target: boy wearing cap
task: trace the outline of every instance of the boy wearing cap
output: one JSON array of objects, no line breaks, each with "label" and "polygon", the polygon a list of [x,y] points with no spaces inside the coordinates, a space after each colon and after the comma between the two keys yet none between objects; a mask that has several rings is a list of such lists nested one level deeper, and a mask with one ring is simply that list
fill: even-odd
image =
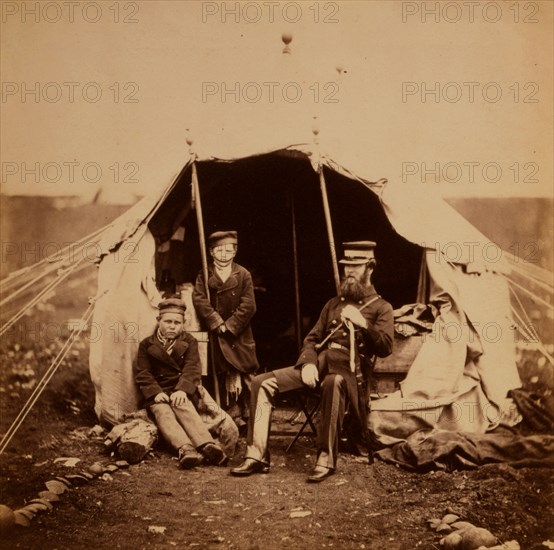
[{"label": "boy wearing cap", "polygon": [[161,301],[159,305],[158,325],[155,332],[140,343],[135,368],[135,380],[145,399],[144,405],[150,410],[164,439],[179,453],[179,466],[188,470],[204,461],[210,464],[224,465],[228,459],[219,445],[215,442],[193,404],[198,400],[197,389],[201,382],[201,365],[196,339],[183,330],[186,305],[180,299],[172,298]]},{"label": "boy wearing cap", "polygon": [[346,253],[340,262],[344,267],[344,274],[339,295],[326,303],[316,324],[306,337],[296,365],[256,376],[252,382],[251,410],[245,459],[240,466],[231,470],[231,475],[240,476],[268,472],[270,464],[268,446],[272,405],[276,394],[304,387],[321,388],[321,411],[317,433],[317,458],[315,467],[308,477],[308,482],[320,482],[334,472],[337,463],[338,445],[343,420],[348,403],[357,423],[362,439],[368,446],[371,461],[370,435],[367,424],[367,406],[364,382],[368,378],[367,366],[362,359],[374,356],[385,357],[391,353],[393,338],[393,311],[391,305],[378,295],[370,281],[375,265],[374,249],[377,243],[369,241],[343,243]]},{"label": "boy wearing cap", "polygon": [[209,298],[207,294],[204,276],[202,272],[197,277],[192,299],[199,318],[203,321],[213,336],[215,366],[220,386],[220,393],[224,396],[222,405],[228,412],[239,428],[246,425],[244,418],[248,419],[249,403],[249,389],[253,372],[259,369],[251,325],[251,320],[256,311],[253,281],[249,271],[234,261],[237,252],[238,240],[237,231],[218,231],[209,236],[208,245],[212,261],[208,267],[208,276]]}]

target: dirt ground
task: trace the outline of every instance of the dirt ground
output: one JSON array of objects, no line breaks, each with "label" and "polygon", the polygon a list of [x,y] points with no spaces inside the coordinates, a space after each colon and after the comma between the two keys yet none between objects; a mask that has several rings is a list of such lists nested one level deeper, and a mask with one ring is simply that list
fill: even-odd
[{"label": "dirt ground", "polygon": [[[554,471],[547,469],[514,469],[505,465],[489,465],[476,470],[445,472],[413,473],[379,461],[370,466],[364,458],[342,453],[337,473],[319,485],[306,484],[305,476],[315,460],[312,439],[308,435],[288,455],[285,451],[289,436],[273,437],[271,473],[240,479],[229,476],[228,468],[200,467],[190,471],[178,470],[176,459],[160,444],[141,463],[90,480],[70,479],[70,487],[53,505],[53,509],[38,512],[28,527],[17,526],[2,535],[0,548],[41,549],[96,549],[187,548],[272,549],[276,548],[437,549],[441,536],[430,528],[426,520],[452,513],[489,530],[502,541],[517,540],[523,550],[546,548],[545,541],[554,541],[552,499]],[[0,503],[18,509],[37,496],[49,480],[87,471],[95,461],[107,466],[119,459],[104,448],[103,435],[90,430],[98,423],[92,411],[93,392],[87,369],[87,342],[79,340],[0,459]],[[58,337],[45,346],[43,341],[12,339],[2,341],[0,349],[0,429],[4,434],[63,341]],[[533,371],[527,364],[528,384],[541,385],[544,369]],[[244,447],[243,439],[231,466],[239,463]],[[74,466],[66,465],[60,458],[80,459]],[[303,512],[302,517],[290,518],[292,512]]]}]

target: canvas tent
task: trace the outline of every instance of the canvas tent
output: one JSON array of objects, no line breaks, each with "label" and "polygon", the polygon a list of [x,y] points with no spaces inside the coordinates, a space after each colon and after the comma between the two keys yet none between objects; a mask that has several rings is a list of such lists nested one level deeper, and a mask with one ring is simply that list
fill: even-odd
[{"label": "canvas tent", "polygon": [[99,278],[99,294],[92,323],[99,336],[91,341],[90,370],[96,393],[96,414],[105,421],[116,423],[140,405],[139,395],[133,381],[132,367],[139,341],[152,332],[161,287],[193,282],[202,265],[197,211],[200,205],[204,233],[222,229],[237,229],[240,242],[237,260],[253,272],[258,308],[253,324],[262,368],[269,369],[289,364],[295,359],[298,342],[315,319],[326,300],[336,292],[332,240],[339,257],[343,240],[376,239],[378,267],[373,275],[377,291],[396,308],[411,303],[433,304],[437,315],[432,333],[426,338],[399,392],[372,402],[371,424],[385,444],[401,440],[420,427],[437,425],[453,430],[483,432],[501,420],[514,421],[516,410],[506,393],[521,385],[516,367],[513,325],[503,259],[487,253],[488,240],[440,198],[411,192],[394,182],[375,181],[352,173],[331,157],[319,154],[317,146],[296,145],[233,159],[192,156],[173,181],[135,205],[103,234]]}]

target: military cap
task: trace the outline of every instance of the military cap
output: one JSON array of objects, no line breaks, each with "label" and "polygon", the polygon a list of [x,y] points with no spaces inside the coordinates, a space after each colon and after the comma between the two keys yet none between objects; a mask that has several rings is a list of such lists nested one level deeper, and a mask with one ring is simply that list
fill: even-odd
[{"label": "military cap", "polygon": [[217,231],[208,236],[208,244],[210,249],[216,246],[227,244],[238,244],[238,236],[236,231]]},{"label": "military cap", "polygon": [[169,298],[161,301],[158,306],[159,311],[160,315],[164,313],[178,313],[184,315],[186,310],[186,305],[181,299],[177,298]]},{"label": "military cap", "polygon": [[372,241],[351,241],[342,243],[344,250],[344,257],[338,263],[349,265],[361,265],[369,263],[372,260],[374,260],[374,250],[376,246],[376,242]]}]

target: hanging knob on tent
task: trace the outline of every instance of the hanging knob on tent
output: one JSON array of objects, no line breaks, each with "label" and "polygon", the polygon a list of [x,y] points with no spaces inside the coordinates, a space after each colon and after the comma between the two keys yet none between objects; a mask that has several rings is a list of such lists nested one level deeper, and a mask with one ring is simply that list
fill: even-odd
[{"label": "hanging knob on tent", "polygon": [[191,135],[190,136],[190,131],[187,127],[186,132],[187,132],[186,137],[186,142],[189,147],[189,153],[192,154],[193,154],[193,145],[194,141]]},{"label": "hanging knob on tent", "polygon": [[318,117],[314,115],[312,125],[312,133],[314,137],[314,143],[317,144],[319,143],[319,134],[320,130],[319,126]]},{"label": "hanging knob on tent", "polygon": [[293,38],[293,36],[291,32],[286,31],[282,33],[282,41],[285,45],[283,49],[282,53],[286,54],[290,54],[291,50],[289,46]]}]

